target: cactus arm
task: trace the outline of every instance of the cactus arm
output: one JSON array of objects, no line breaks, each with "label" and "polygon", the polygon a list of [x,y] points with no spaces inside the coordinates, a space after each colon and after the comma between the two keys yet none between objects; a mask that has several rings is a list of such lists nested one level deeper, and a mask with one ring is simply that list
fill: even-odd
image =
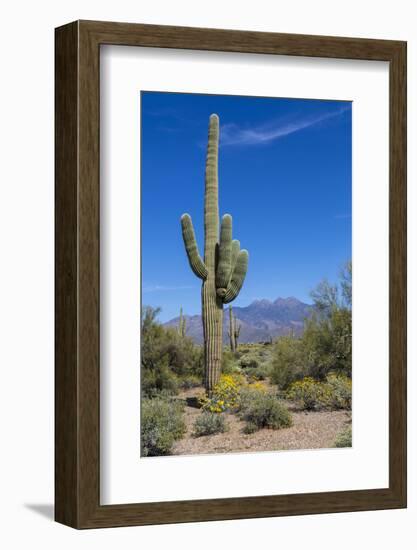
[{"label": "cactus arm", "polygon": [[225,295],[222,301],[226,304],[234,300],[238,294],[243,284],[246,275],[248,263],[248,252],[245,250],[241,250],[238,255],[233,273]]},{"label": "cactus arm", "polygon": [[221,296],[225,295],[227,286],[230,280],[231,274],[232,237],[232,217],[227,214],[223,216],[221,224],[220,239],[217,268],[216,273],[216,279],[217,295]]},{"label": "cactus arm", "polygon": [[194,230],[191,218],[188,214],[184,214],[181,218],[182,233],[185,247],[191,269],[195,274],[198,277],[204,280],[207,278],[208,270],[199,253]]},{"label": "cactus arm", "polygon": [[232,276],[236,263],[238,255],[240,251],[240,241],[238,240],[233,240],[232,242],[231,257],[231,266],[230,277]]}]

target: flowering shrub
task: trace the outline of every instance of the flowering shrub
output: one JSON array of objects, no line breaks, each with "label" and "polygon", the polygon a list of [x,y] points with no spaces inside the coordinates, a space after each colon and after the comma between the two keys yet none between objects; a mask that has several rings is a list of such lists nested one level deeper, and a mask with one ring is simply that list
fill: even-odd
[{"label": "flowering shrub", "polygon": [[352,403],[352,380],[344,374],[333,374],[328,374],[326,381],[331,393],[331,407],[335,409],[351,409]]},{"label": "flowering shrub", "polygon": [[293,382],[289,387],[286,393],[286,398],[293,400],[304,410],[343,409],[351,409],[351,396],[352,386],[351,379],[344,375],[330,374],[323,383],[310,377],[306,377],[299,381]]},{"label": "flowering shrub", "polygon": [[267,386],[261,380],[257,380],[248,385],[248,389],[264,393],[268,392],[267,391]]},{"label": "flowering shrub", "polygon": [[203,410],[213,413],[219,413],[227,411],[232,411],[237,409],[239,405],[239,396],[240,390],[244,382],[244,378],[238,374],[222,374],[218,383],[214,388],[211,397],[203,396],[200,399],[200,404]]},{"label": "flowering shrub", "polygon": [[329,389],[324,384],[309,377],[305,377],[304,379],[292,383],[289,387],[286,393],[286,397],[297,402],[302,409],[307,410],[318,410],[328,408],[330,404],[330,398],[331,398]]},{"label": "flowering shrub", "polygon": [[205,411],[197,418],[194,424],[194,430],[193,435],[196,437],[226,432],[228,428],[223,415],[209,412]]}]

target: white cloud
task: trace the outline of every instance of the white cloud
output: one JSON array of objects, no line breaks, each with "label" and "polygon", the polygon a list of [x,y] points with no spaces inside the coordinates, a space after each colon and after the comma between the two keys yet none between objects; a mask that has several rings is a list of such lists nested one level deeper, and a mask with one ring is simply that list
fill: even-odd
[{"label": "white cloud", "polygon": [[296,117],[291,120],[282,120],[252,128],[242,128],[237,125],[232,123],[221,126],[221,144],[225,146],[230,145],[250,145],[267,143],[318,124],[326,120],[337,117],[346,111],[348,107],[344,106],[337,110],[308,117]]}]

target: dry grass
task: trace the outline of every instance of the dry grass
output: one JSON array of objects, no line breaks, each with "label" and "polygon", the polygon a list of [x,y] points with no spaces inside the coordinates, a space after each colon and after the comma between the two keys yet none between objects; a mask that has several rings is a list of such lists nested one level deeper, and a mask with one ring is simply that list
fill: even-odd
[{"label": "dry grass", "polygon": [[[192,436],[194,422],[201,413],[200,409],[190,406],[185,406],[185,419],[187,430],[184,438],[174,444],[172,455],[186,455],[220,453],[271,451],[297,449],[316,449],[333,447],[336,436],[351,422],[351,414],[345,411],[306,412],[292,411],[293,427],[278,430],[262,429],[250,435],[244,434],[242,430],[245,424],[236,415],[230,414],[225,415],[230,430],[225,433],[196,438]],[[178,397],[182,399],[191,399],[201,392],[203,388],[197,388],[182,392]]]}]

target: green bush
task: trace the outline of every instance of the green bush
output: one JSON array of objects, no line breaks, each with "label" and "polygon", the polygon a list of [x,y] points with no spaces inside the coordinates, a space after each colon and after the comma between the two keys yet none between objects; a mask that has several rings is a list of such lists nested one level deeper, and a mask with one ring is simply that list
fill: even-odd
[{"label": "green bush", "polygon": [[352,447],[352,428],[353,427],[349,426],[339,433],[335,440],[334,445],[334,447],[343,448],[348,447]]},{"label": "green bush", "polygon": [[184,435],[186,427],[183,418],[183,405],[180,401],[157,397],[152,399],[143,398],[141,412],[141,452],[142,456],[154,456],[169,455],[173,444]]},{"label": "green bush", "polygon": [[243,433],[248,434],[252,434],[259,430],[259,428],[256,423],[252,422],[247,422],[244,427],[243,429]]},{"label": "green bush", "polygon": [[311,312],[304,321],[304,328],[302,336],[298,338],[292,336],[280,337],[272,347],[272,356],[271,381],[279,386],[280,390],[285,390],[293,383],[305,377],[310,377],[316,380],[324,381],[329,374],[333,372],[351,377],[352,352],[352,314],[351,307],[352,285],[351,279],[352,265],[348,262],[341,273],[339,282],[333,285],[326,280],[322,280],[312,292],[311,296],[314,303]]},{"label": "green bush", "polygon": [[201,346],[196,346],[190,338],[180,336],[175,328],[165,328],[155,320],[160,310],[145,306],[142,313],[141,358],[142,392],[145,396],[153,396],[161,392],[175,395],[178,389],[178,377],[196,376],[202,379],[203,373],[203,351]]},{"label": "green bush", "polygon": [[228,428],[223,415],[215,413],[207,412],[203,412],[196,420],[194,424],[194,428],[193,435],[197,437],[216,434],[220,433],[224,433]]},{"label": "green bush", "polygon": [[177,376],[171,371],[168,365],[168,357],[164,356],[155,366],[153,369],[144,369],[142,372],[142,395],[149,397],[154,397],[162,393],[165,395],[173,395],[177,394],[179,385]]},{"label": "green bush", "polygon": [[257,354],[253,353],[247,353],[240,358],[239,363],[242,368],[247,369],[249,368],[252,369],[258,368],[260,364],[259,356]]},{"label": "green bush", "polygon": [[303,344],[303,340],[289,336],[284,336],[277,339],[272,349],[272,359],[270,373],[272,383],[277,384],[280,389],[286,389],[291,383],[304,377],[308,372],[306,364]]},{"label": "green bush", "polygon": [[274,396],[260,391],[247,390],[246,392],[242,392],[241,399],[241,418],[246,421],[245,433],[253,433],[256,429],[267,428],[278,429],[292,426],[292,417],[286,406]]},{"label": "green bush", "polygon": [[263,364],[258,367],[254,368],[249,367],[244,370],[244,373],[247,377],[249,381],[261,381],[265,380],[269,377],[270,373],[270,369],[269,365],[265,364]]},{"label": "green bush", "polygon": [[227,375],[228,374],[232,374],[240,372],[239,362],[236,355],[237,354],[227,350],[223,352],[222,359],[222,373]]},{"label": "green bush", "polygon": [[326,382],[330,390],[331,396],[331,409],[352,409],[352,380],[344,374],[331,373],[326,377]]}]

